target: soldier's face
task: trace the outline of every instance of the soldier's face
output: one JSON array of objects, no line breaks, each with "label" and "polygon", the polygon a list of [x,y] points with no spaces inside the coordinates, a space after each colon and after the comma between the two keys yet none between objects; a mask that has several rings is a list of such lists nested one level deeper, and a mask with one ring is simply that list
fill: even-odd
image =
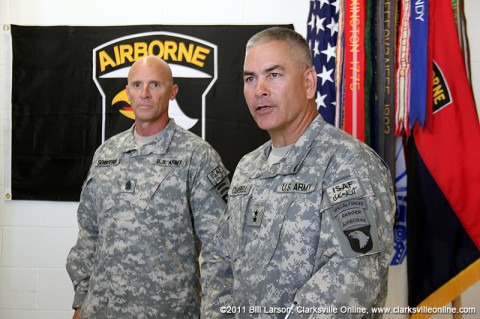
[{"label": "soldier's face", "polygon": [[162,119],[168,118],[168,109],[169,101],[174,99],[178,91],[178,87],[172,83],[171,75],[165,65],[158,63],[158,61],[148,59],[141,63],[133,65],[129,75],[129,82],[126,89],[136,121],[153,123]]},{"label": "soldier's face", "polygon": [[246,52],[244,67],[244,94],[249,110],[257,124],[260,128],[268,131],[270,135],[288,133],[298,124],[307,108],[308,103],[305,79],[306,65],[304,69],[284,41],[273,41],[267,43],[255,45]]}]

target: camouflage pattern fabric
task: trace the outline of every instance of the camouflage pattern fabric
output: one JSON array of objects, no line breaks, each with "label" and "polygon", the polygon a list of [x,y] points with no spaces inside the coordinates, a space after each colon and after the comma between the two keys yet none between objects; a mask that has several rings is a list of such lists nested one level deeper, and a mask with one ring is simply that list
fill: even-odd
[{"label": "camouflage pattern fabric", "polygon": [[202,318],[287,318],[370,318],[369,307],[384,305],[386,296],[388,264],[393,250],[393,225],[395,202],[392,183],[388,169],[378,156],[367,146],[326,122],[318,116],[280,162],[271,166],[266,163],[272,146],[269,142],[242,158],[235,172],[229,192],[227,207],[210,248],[212,254],[205,260],[210,271],[205,286],[205,295],[202,301]]},{"label": "camouflage pattern fabric", "polygon": [[[229,184],[228,173],[224,167],[219,156],[207,142],[178,126],[172,120],[152,143],[137,147],[133,134],[133,128],[109,139],[96,151],[91,169],[83,187],[78,213],[79,236],[67,259],[67,269],[75,289],[73,308],[81,307],[81,318],[137,318],[198,318],[200,314],[200,267],[198,261],[200,245],[214,236],[212,232],[225,206],[225,199]],[[205,248],[202,252],[203,258],[210,253]]]}]

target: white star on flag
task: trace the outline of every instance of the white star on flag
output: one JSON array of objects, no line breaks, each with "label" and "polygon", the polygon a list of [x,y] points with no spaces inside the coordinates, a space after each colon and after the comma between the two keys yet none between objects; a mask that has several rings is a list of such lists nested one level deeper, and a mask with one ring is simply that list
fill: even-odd
[{"label": "white star on flag", "polygon": [[316,101],[319,112],[326,121],[331,124],[335,124],[335,115],[336,93],[335,82],[333,81],[336,65],[336,50],[338,31],[339,5],[339,0],[311,0],[307,26],[307,38],[312,54],[312,63],[317,73],[319,79],[317,82],[317,92]]},{"label": "white star on flag", "polygon": [[322,79],[322,85],[324,85],[326,81],[329,81],[333,83],[333,78],[332,80],[331,74],[332,74],[334,70],[333,69],[327,70],[325,66],[323,66],[322,70],[323,71],[319,74],[316,75]]},{"label": "white star on flag", "polygon": [[331,46],[329,42],[327,45],[327,49],[320,51],[327,56],[327,62],[329,62],[331,58],[335,59],[336,53],[336,46]]},{"label": "white star on flag", "polygon": [[326,105],[325,103],[325,99],[327,95],[328,94],[323,95],[322,96],[318,90],[317,93],[316,102],[317,106],[324,107],[325,109]]},{"label": "white star on flag", "polygon": [[327,26],[328,29],[329,27],[332,36],[336,33],[338,32],[338,23],[332,18],[331,22]]}]

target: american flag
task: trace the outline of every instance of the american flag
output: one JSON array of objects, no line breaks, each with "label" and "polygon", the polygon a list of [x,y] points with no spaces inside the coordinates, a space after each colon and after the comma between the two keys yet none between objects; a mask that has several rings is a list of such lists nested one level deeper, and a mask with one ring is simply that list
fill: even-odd
[{"label": "american flag", "polygon": [[312,54],[313,64],[318,75],[316,101],[319,112],[327,122],[334,125],[335,121],[336,95],[335,82],[336,48],[338,32],[338,23],[340,0],[311,0],[307,26],[307,38]]}]

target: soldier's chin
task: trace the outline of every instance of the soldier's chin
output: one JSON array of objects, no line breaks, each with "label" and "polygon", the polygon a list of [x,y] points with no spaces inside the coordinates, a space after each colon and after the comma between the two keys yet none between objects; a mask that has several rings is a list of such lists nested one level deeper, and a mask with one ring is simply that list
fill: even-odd
[{"label": "soldier's chin", "polygon": [[275,119],[264,117],[266,116],[255,116],[254,119],[258,127],[263,130],[270,132],[270,131],[274,131],[276,130],[278,125],[277,124],[275,120]]}]

